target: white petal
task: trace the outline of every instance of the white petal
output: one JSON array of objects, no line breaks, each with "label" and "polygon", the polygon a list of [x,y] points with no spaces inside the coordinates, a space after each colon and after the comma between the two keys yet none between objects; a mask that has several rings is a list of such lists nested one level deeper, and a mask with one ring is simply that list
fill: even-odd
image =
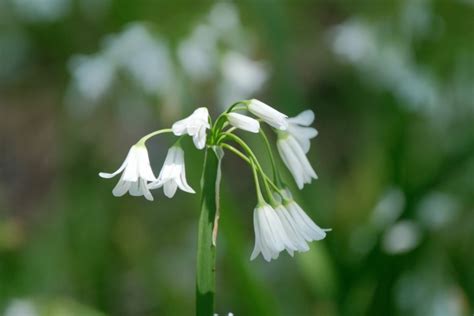
[{"label": "white petal", "polygon": [[206,140],[206,129],[207,128],[203,127],[201,128],[200,128],[197,134],[193,136],[193,141],[197,149],[201,150],[205,148]]},{"label": "white petal", "polygon": [[253,213],[254,230],[255,236],[255,244],[253,252],[252,252],[250,260],[253,260],[257,258],[261,251],[260,238],[261,240],[260,232],[260,228],[258,220],[257,211],[257,209],[255,209]]},{"label": "white petal", "polygon": [[291,123],[305,126],[309,126],[314,122],[315,116],[314,112],[311,110],[307,110],[302,112],[298,115],[296,117],[290,118],[287,120]]},{"label": "white petal", "polygon": [[248,108],[249,112],[250,112],[263,120],[268,124],[278,129],[282,130],[286,130],[288,126],[287,116],[266,104],[256,99],[251,99]]},{"label": "white petal", "polygon": [[150,191],[147,186],[147,184],[144,179],[140,179],[140,190],[142,194],[147,200],[151,201],[155,200],[154,199]]},{"label": "white petal", "polygon": [[169,182],[164,183],[164,192],[167,197],[170,198],[174,197],[175,194],[177,190],[177,186],[178,187],[176,182],[172,180],[168,181]]},{"label": "white petal", "polygon": [[139,161],[136,148],[133,146],[130,152],[130,156],[129,156],[127,165],[123,173],[123,179],[127,181],[135,182],[138,181],[139,175],[138,173]]},{"label": "white petal", "polygon": [[138,168],[139,176],[144,179],[148,181],[156,181],[156,178],[151,167],[148,154],[146,147],[145,147],[138,149]]},{"label": "white petal", "polygon": [[[303,236],[299,232],[295,224],[288,211],[283,206],[279,206],[279,207],[275,209],[276,212],[279,217],[285,231],[287,235],[292,242],[296,249],[296,250],[304,252],[309,250],[309,247],[306,242]],[[291,255],[292,253],[288,248],[287,250]]]},{"label": "white petal", "polygon": [[305,153],[308,153],[311,145],[310,140],[318,135],[318,133],[316,129],[307,127],[302,127],[297,125],[291,124],[290,124],[288,128],[288,133],[290,133],[298,142],[302,148]]},{"label": "white petal", "polygon": [[100,172],[99,175],[100,177],[108,179],[114,177],[120,173],[124,170],[128,163],[129,159],[132,149],[130,149],[125,159],[121,165],[115,172],[111,173]]},{"label": "white petal", "polygon": [[292,174],[299,189],[303,189],[305,181],[302,167],[298,159],[292,150],[289,144],[287,139],[279,139],[277,142],[277,148],[282,159],[284,163]]},{"label": "white petal", "polygon": [[298,226],[299,230],[307,241],[323,240],[326,236],[326,232],[313,222],[300,206],[295,202],[291,202],[287,207],[291,215],[295,222]]},{"label": "white petal", "polygon": [[119,197],[123,196],[129,189],[132,183],[133,182],[126,181],[121,178],[117,184],[114,188],[112,192],[114,196]]},{"label": "white petal", "polygon": [[308,178],[308,182],[307,180],[306,183],[310,183],[311,182],[311,178],[317,179],[318,178],[308,159],[306,155],[301,147],[294,138],[290,136],[289,138],[288,136],[288,143],[292,150],[295,155],[299,161],[304,171]]},{"label": "white petal", "polygon": [[229,121],[231,125],[240,129],[248,131],[254,133],[258,133],[260,129],[260,123],[256,120],[250,117],[241,114],[235,113],[231,113],[227,115]]},{"label": "white petal", "polygon": [[129,190],[130,195],[135,196],[142,196],[142,194],[139,185],[140,187],[140,181],[134,181],[136,182],[131,182],[131,184]]}]

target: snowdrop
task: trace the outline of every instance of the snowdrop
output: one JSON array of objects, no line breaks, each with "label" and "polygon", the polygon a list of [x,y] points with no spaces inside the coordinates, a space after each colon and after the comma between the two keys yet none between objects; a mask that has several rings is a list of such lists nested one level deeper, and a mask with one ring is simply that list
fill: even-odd
[{"label": "snowdrop", "polygon": [[209,113],[207,108],[201,107],[196,110],[188,117],[173,124],[172,129],[173,133],[177,136],[180,136],[186,134],[193,137],[194,145],[199,149],[204,149],[206,144],[207,134],[207,129],[210,129],[209,118]]},{"label": "snowdrop", "polygon": [[279,130],[286,130],[288,127],[287,115],[284,114],[278,111],[266,104],[256,99],[253,99],[248,102],[248,110],[253,114],[264,121],[271,126]]},{"label": "snowdrop", "polygon": [[149,185],[149,189],[154,189],[164,187],[164,193],[168,198],[172,198],[175,194],[178,188],[185,192],[192,193],[194,194],[195,192],[188,184],[186,178],[184,155],[184,151],[179,145],[175,145],[169,149],[169,150],[162,169],[159,175],[158,179]]},{"label": "snowdrop", "polygon": [[118,197],[122,196],[128,192],[133,196],[144,196],[148,201],[153,201],[153,198],[146,184],[150,181],[157,181],[151,168],[147,149],[144,144],[138,143],[130,148],[128,155],[118,170],[112,173],[108,173],[100,172],[99,176],[107,179],[112,178],[121,173],[122,173],[119,181],[113,190],[113,195]]},{"label": "snowdrop", "polygon": [[233,126],[240,129],[254,133],[258,133],[260,129],[260,123],[256,120],[250,117],[241,114],[235,113],[231,113],[227,115],[227,116],[229,123]]},{"label": "snowdrop", "polygon": [[310,163],[303,149],[297,141],[294,136],[289,133],[285,132],[281,132],[278,134],[277,147],[280,155],[283,161],[293,176],[296,182],[299,189],[303,188],[305,184],[308,184],[312,182],[312,179],[318,179],[317,175]]},{"label": "snowdrop", "polygon": [[315,116],[313,110],[305,110],[295,117],[287,119],[288,123],[288,127],[287,132],[291,135],[296,139],[305,153],[308,153],[310,148],[310,140],[314,138],[318,135],[318,131],[314,128],[309,126],[314,122]]},{"label": "snowdrop", "polygon": [[280,252],[286,249],[290,252],[296,251],[296,248],[288,237],[286,232],[275,210],[269,204],[263,204],[254,209],[254,220],[255,242],[255,246],[250,259],[253,260],[261,253],[266,261],[270,261],[278,258]]}]

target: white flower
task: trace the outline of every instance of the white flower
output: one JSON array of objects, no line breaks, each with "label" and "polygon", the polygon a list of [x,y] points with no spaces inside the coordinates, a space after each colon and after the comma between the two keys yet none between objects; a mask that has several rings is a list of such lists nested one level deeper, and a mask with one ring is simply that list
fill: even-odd
[{"label": "white flower", "polygon": [[110,178],[114,177],[123,171],[123,173],[118,183],[113,190],[113,195],[119,197],[124,195],[128,191],[133,196],[143,196],[148,200],[153,201],[153,197],[150,192],[147,186],[147,181],[156,181],[156,179],[150,165],[147,148],[142,144],[137,144],[132,146],[125,160],[117,171],[113,173],[106,173],[102,172],[98,175],[103,178]]},{"label": "white flower", "polygon": [[326,236],[326,232],[332,229],[321,229],[304,211],[294,200],[291,199],[285,203],[285,208],[287,209],[290,216],[288,218],[292,225],[302,238],[303,237],[307,242],[323,240]]},{"label": "white flower", "polygon": [[250,259],[253,260],[261,253],[266,261],[270,261],[278,258],[280,252],[286,249],[290,252],[296,250],[296,248],[289,239],[275,210],[269,204],[265,204],[254,209],[254,215],[255,246]]},{"label": "white flower", "polygon": [[284,114],[278,111],[264,103],[255,99],[251,99],[248,105],[248,110],[253,114],[260,118],[268,124],[280,130],[286,130],[288,126],[287,115]]},{"label": "white flower", "polygon": [[[277,214],[288,237],[294,246],[296,251],[304,252],[309,251],[309,247],[302,233],[300,228],[297,223],[293,218],[290,213],[283,205],[280,205],[275,208],[276,215]],[[292,257],[294,252],[293,249],[287,249],[288,252]]]},{"label": "white flower", "polygon": [[279,133],[277,143],[277,147],[281,157],[288,169],[289,169],[295,180],[299,189],[303,189],[304,184],[308,184],[312,182],[312,179],[317,179],[316,173],[312,167],[304,151],[295,138],[291,134],[287,133]]},{"label": "white flower", "polygon": [[173,132],[176,136],[180,136],[186,134],[193,137],[194,145],[199,149],[203,149],[206,144],[206,136],[207,138],[206,130],[210,128],[209,119],[209,113],[207,108],[201,107],[196,110],[188,117],[173,124],[172,128]]},{"label": "white flower", "polygon": [[154,189],[164,187],[164,192],[167,197],[172,198],[175,194],[178,188],[185,192],[192,193],[196,193],[188,184],[186,178],[184,155],[184,152],[181,147],[177,146],[172,146],[169,150],[162,169],[157,180],[149,185],[149,189]]},{"label": "white flower", "polygon": [[234,127],[254,133],[258,133],[260,129],[260,123],[256,120],[250,117],[241,114],[235,113],[229,113],[227,116],[228,120]]},{"label": "white flower", "polygon": [[288,123],[289,123],[287,131],[296,139],[301,146],[304,152],[308,154],[310,147],[310,140],[318,135],[318,132],[315,128],[309,127],[314,121],[315,117],[313,110],[305,110],[295,117],[287,119]]}]

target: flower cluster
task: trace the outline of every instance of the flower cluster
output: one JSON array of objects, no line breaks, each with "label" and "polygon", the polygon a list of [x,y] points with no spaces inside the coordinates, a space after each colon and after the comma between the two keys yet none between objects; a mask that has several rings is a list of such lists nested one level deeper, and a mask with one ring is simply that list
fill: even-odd
[{"label": "flower cluster", "polygon": [[[200,150],[216,146],[236,154],[249,164],[253,172],[258,202],[253,214],[255,237],[255,246],[251,256],[251,261],[261,254],[266,261],[278,258],[281,251],[287,251],[292,257],[295,252],[304,252],[309,250],[309,242],[325,239],[328,229],[322,229],[310,218],[293,198],[288,187],[283,181],[273,155],[272,149],[261,123],[266,123],[276,134],[276,145],[279,155],[294,179],[299,190],[313,181],[317,176],[306,155],[310,149],[310,141],[318,134],[317,130],[311,127],[315,117],[311,110],[305,111],[295,117],[291,118],[259,100],[254,99],[236,102],[212,124],[207,108],[198,108],[188,117],[173,124],[172,128],[157,131],[145,136],[132,146],[125,160],[118,170],[113,173],[99,173],[102,178],[110,178],[122,174],[113,191],[114,196],[122,196],[128,192],[134,196],[143,196],[152,202],[151,190],[163,187],[165,195],[170,198],[174,196],[178,188],[184,192],[196,193],[187,181],[186,176],[184,152],[180,144],[181,138],[187,135],[192,137],[195,147]],[[172,133],[180,139],[170,148],[159,176],[156,177],[151,167],[145,141],[153,137],[165,133]],[[265,173],[256,155],[243,139],[236,134],[237,129],[262,135],[273,167],[273,180]]]}]

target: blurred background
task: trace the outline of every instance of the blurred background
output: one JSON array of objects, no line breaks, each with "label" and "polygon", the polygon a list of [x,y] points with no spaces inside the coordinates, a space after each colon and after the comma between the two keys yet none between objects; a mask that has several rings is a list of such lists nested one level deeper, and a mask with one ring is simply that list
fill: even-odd
[{"label": "blurred background", "polygon": [[[115,182],[98,178],[98,171],[115,171],[136,139],[190,114],[198,106],[208,106],[214,116],[234,101],[255,97],[292,116],[308,108],[315,110],[318,134],[309,156],[321,179],[296,194],[299,202],[320,226],[334,229],[325,241],[313,243],[311,251],[291,259],[287,254],[269,264],[260,259],[249,262],[254,240],[251,213],[256,202],[250,173],[246,165],[228,153],[224,163],[222,223],[219,237],[217,312],[239,315],[425,315],[444,316],[472,315],[474,299],[474,8],[473,0],[294,1],[272,0],[213,1],[79,0],[0,0],[0,314],[10,316],[192,315],[194,311],[194,275],[199,195],[178,194],[172,201],[156,190],[154,203],[128,196],[118,199],[110,194]],[[185,142],[190,185],[197,189],[204,155]],[[172,138],[162,137],[148,143],[153,167],[159,171]],[[257,148],[262,148],[258,138],[244,135]]]}]

